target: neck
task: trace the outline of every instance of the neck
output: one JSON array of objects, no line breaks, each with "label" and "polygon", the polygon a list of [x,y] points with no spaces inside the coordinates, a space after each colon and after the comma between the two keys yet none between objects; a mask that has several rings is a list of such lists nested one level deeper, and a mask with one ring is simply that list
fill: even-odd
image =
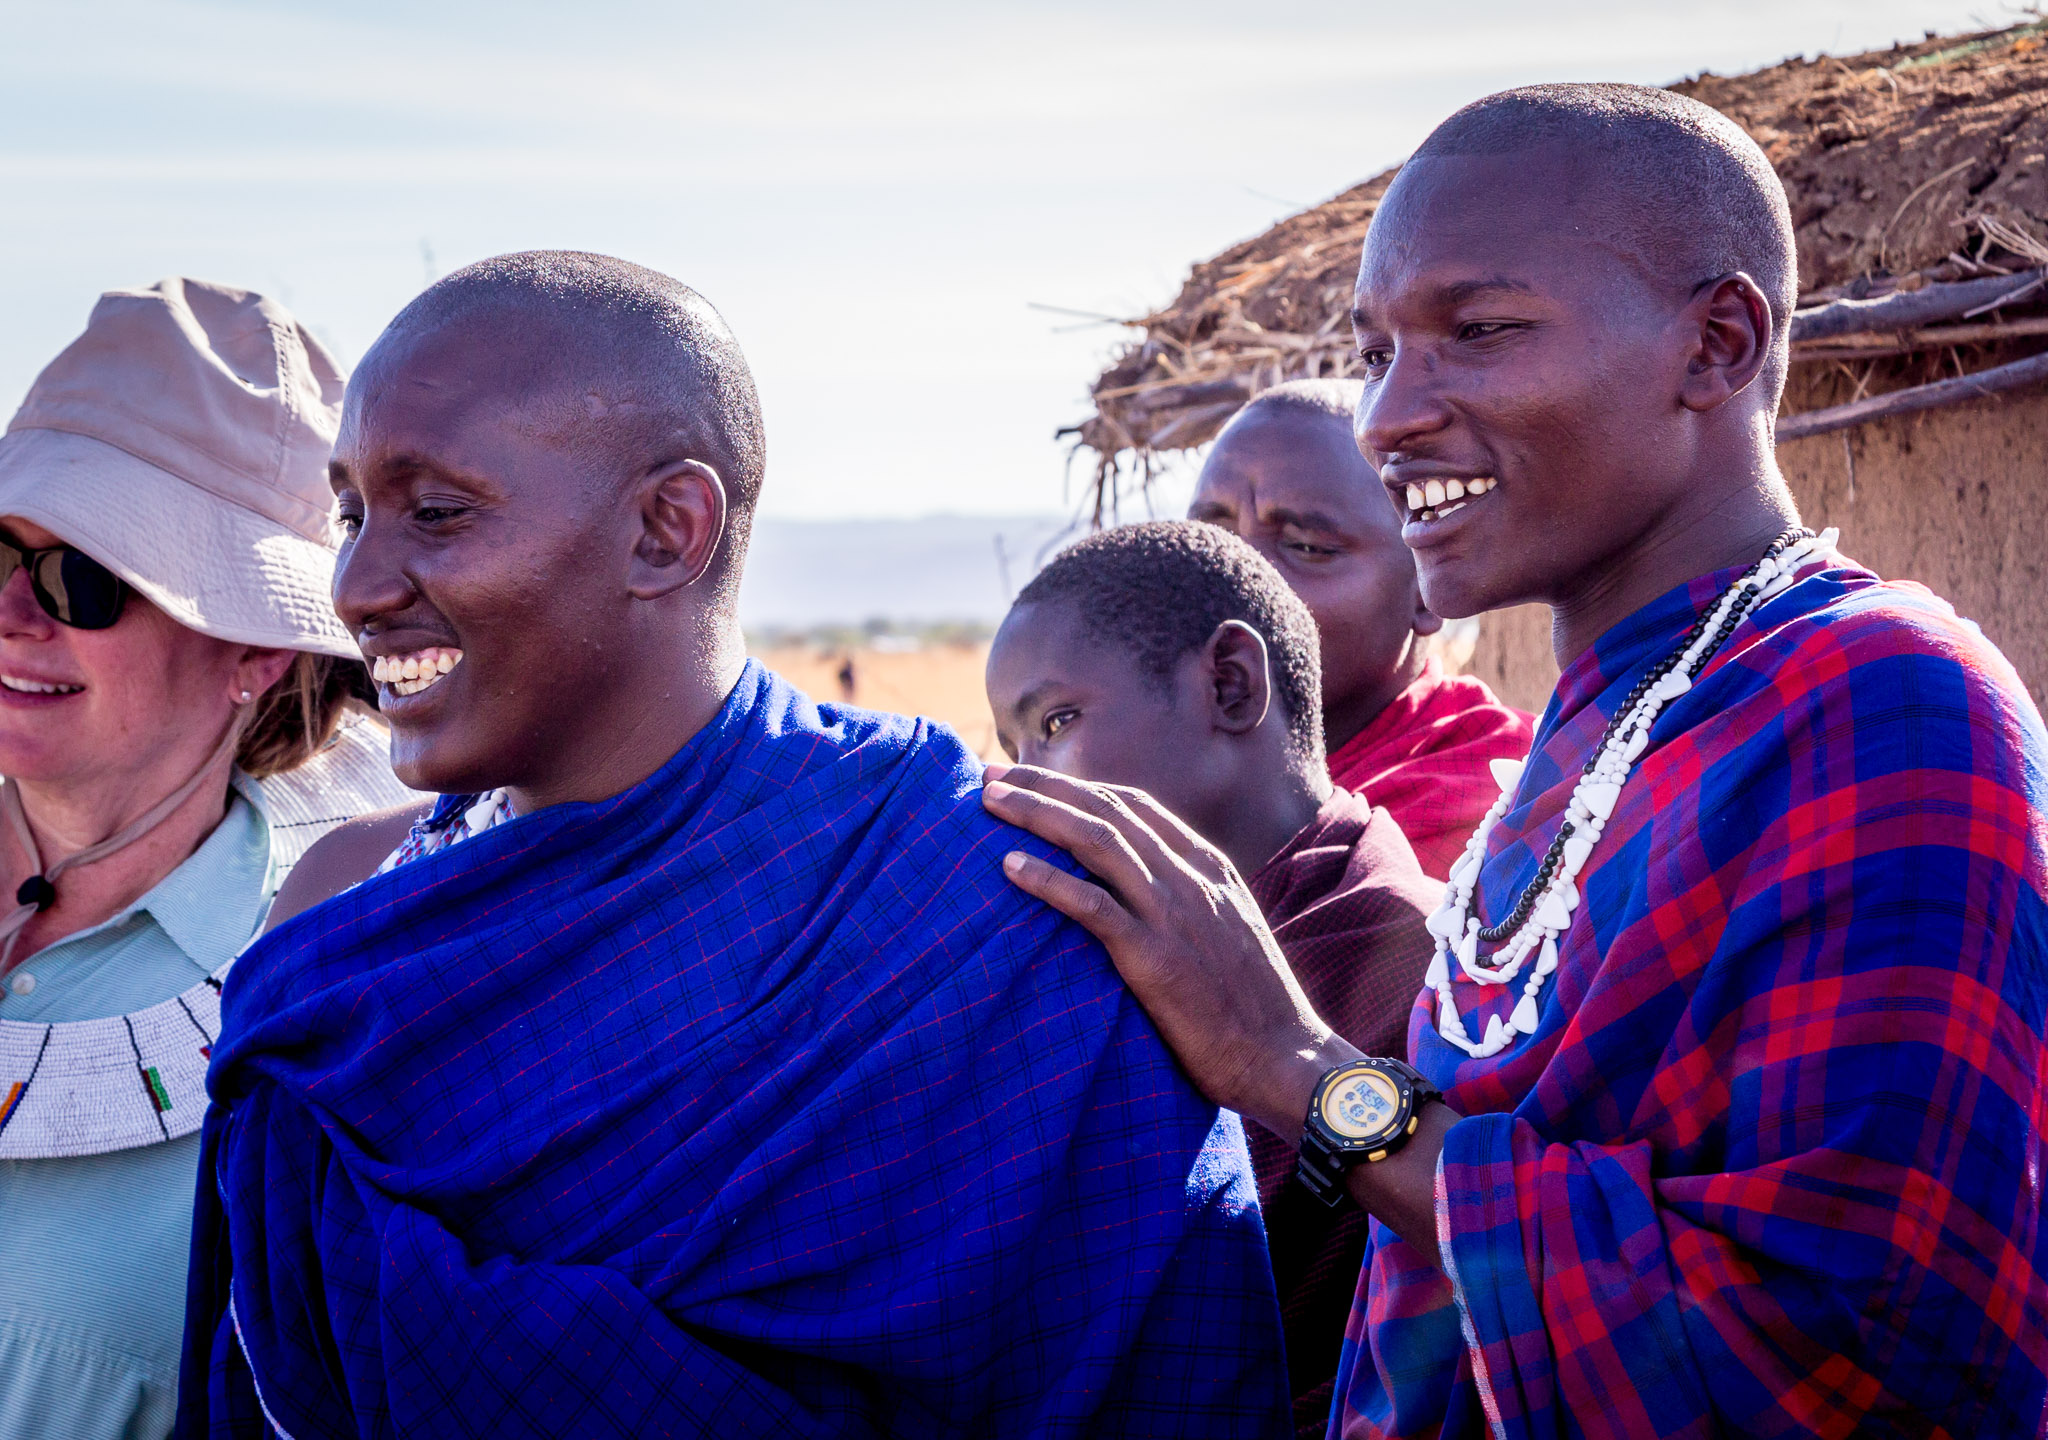
[{"label": "neck", "polygon": [[1614,625],[1679,584],[1725,567],[1755,563],[1777,537],[1801,521],[1773,459],[1760,455],[1735,486],[1711,487],[1704,482],[1683,492],[1688,497],[1620,551],[1603,558],[1574,581],[1566,594],[1553,598],[1553,649],[1559,668],[1565,668]]},{"label": "neck", "polygon": [[1224,851],[1242,877],[1251,878],[1267,865],[1316,815],[1333,790],[1324,768],[1290,767],[1278,784],[1244,787],[1244,793],[1234,795],[1215,822],[1204,835]]},{"label": "neck", "polygon": [[[56,902],[30,919],[12,956],[14,965],[69,935],[102,923],[138,901],[189,857],[221,822],[228,804],[232,756],[223,756],[209,767],[211,773],[186,800],[148,832],[111,854],[63,873],[56,882]],[[221,738],[216,734],[202,746],[181,746],[144,771],[101,772],[79,782],[16,780],[24,814],[36,843],[40,865],[33,865],[9,827],[2,827],[0,877],[8,904],[19,885],[33,874],[46,872],[60,860],[116,834],[184,784]]]},{"label": "neck", "polygon": [[1324,708],[1324,727],[1328,751],[1335,753],[1361,733],[1422,675],[1428,656],[1420,637],[1410,631],[1399,661],[1383,680],[1369,690],[1348,696]]},{"label": "neck", "polygon": [[717,715],[738,679],[746,661],[744,641],[736,617],[727,615],[691,634],[682,653],[649,647],[639,653],[661,657],[655,664],[643,663],[592,703],[593,728],[580,734],[558,771],[534,783],[507,787],[514,812],[522,815],[554,804],[601,801],[629,790],[659,770]]}]

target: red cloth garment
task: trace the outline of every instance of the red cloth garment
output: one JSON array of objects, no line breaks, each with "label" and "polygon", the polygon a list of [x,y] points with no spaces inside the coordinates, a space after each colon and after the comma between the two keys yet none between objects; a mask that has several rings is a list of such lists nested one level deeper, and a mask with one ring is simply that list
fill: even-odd
[{"label": "red cloth garment", "polygon": [[1534,735],[1533,716],[1503,704],[1483,682],[1469,676],[1445,676],[1437,660],[1430,659],[1420,676],[1354,737],[1330,755],[1328,763],[1333,783],[1361,794],[1391,814],[1403,830],[1425,874],[1445,877],[1500,788],[1488,768],[1494,758],[1521,760],[1527,756]]},{"label": "red cloth garment", "polygon": [[[1287,960],[1317,1011],[1336,1031],[1368,1054],[1405,1057],[1408,1022],[1432,948],[1422,921],[1441,899],[1442,885],[1424,876],[1403,834],[1388,812],[1339,787],[1314,817],[1251,881],[1251,889]],[[1284,1325],[1296,1430],[1303,1437],[1321,1437],[1327,1426],[1344,1331],[1367,1245],[1369,1218],[1351,1206],[1332,1211],[1292,1180],[1298,1134],[1278,1138],[1257,1125],[1245,1126],[1263,1207]]]}]

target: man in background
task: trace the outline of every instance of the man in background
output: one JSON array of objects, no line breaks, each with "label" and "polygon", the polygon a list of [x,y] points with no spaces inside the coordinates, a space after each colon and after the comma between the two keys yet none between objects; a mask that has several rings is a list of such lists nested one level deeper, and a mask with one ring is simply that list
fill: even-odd
[{"label": "man in background", "polygon": [[1341,787],[1367,796],[1398,820],[1425,873],[1446,876],[1475,824],[1500,791],[1489,762],[1525,758],[1533,735],[1531,716],[1502,704],[1478,678],[1445,674],[1429,643],[1444,623],[1421,601],[1413,556],[1402,538],[1402,520],[1351,433],[1362,381],[1329,379],[1290,382],[1264,392],[1233,417],[1210,450],[1188,516],[1232,530],[1270,560],[1313,614],[1321,638],[1322,720],[1331,778]]}]

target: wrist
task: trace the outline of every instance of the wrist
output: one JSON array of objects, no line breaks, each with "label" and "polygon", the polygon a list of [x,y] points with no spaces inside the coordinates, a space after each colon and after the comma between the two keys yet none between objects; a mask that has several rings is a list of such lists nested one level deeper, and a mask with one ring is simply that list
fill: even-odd
[{"label": "wrist", "polygon": [[1345,1173],[1345,1182],[1353,1203],[1386,1225],[1433,1264],[1440,1264],[1435,1226],[1436,1172],[1448,1133],[1463,1117],[1446,1102],[1437,1098],[1420,1107],[1418,1129],[1407,1145],[1380,1163],[1354,1166]]},{"label": "wrist", "polygon": [[1241,1070],[1241,1084],[1237,1087],[1239,1103],[1230,1107],[1291,1143],[1297,1139],[1318,1082],[1333,1067],[1362,1057],[1362,1052],[1334,1032],[1303,1032],[1277,1040],[1247,1062]]},{"label": "wrist", "polygon": [[1312,1094],[1297,1153],[1296,1178],[1315,1197],[1331,1207],[1339,1206],[1348,1197],[1371,1211],[1370,1191],[1378,1187],[1356,1183],[1360,1173],[1400,1166],[1423,1125],[1425,1111],[1440,1095],[1428,1078],[1402,1060],[1381,1056],[1342,1062],[1328,1069]]}]

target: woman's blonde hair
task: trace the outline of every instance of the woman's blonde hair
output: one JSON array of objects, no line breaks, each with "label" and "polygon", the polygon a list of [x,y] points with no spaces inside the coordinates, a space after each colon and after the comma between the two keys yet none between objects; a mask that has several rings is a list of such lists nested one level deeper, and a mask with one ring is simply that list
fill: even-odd
[{"label": "woman's blonde hair", "polygon": [[361,663],[304,651],[298,652],[286,674],[256,701],[236,750],[237,763],[250,775],[259,779],[293,770],[327,746],[348,709],[362,706],[358,695],[364,688]]}]

